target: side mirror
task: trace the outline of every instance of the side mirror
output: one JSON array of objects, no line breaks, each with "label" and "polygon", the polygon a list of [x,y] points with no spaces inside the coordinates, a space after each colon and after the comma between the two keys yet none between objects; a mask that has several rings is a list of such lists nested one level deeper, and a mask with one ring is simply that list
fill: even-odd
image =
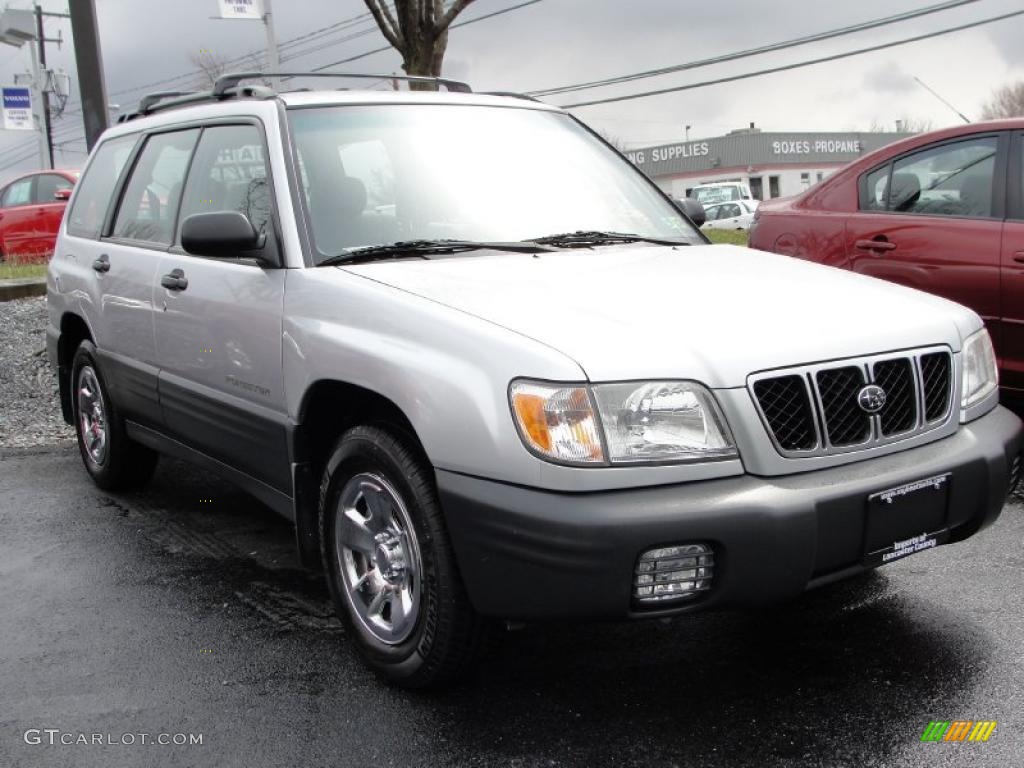
[{"label": "side mirror", "polygon": [[215,212],[192,214],[183,221],[181,233],[181,244],[186,252],[193,255],[217,258],[236,258],[250,254],[244,253],[262,248],[265,241],[265,236],[257,232],[248,218],[242,213],[235,211],[220,211]]},{"label": "side mirror", "polygon": [[674,199],[675,204],[683,214],[692,221],[695,226],[699,228],[705,223],[707,219],[705,210],[702,204],[695,199],[687,197],[682,200]]},{"label": "side mirror", "polygon": [[54,199],[58,201],[66,201],[70,199],[72,191],[72,188],[69,187],[56,190],[54,194]]}]

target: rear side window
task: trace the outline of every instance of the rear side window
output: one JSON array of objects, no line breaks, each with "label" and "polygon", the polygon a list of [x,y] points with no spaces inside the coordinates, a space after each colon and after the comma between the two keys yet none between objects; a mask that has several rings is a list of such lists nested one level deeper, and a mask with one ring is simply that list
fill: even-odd
[{"label": "rear side window", "polygon": [[130,156],[138,137],[133,135],[108,140],[102,143],[96,152],[79,184],[74,203],[67,217],[67,230],[69,234],[80,237],[95,238],[99,237],[110,202],[118,180]]},{"label": "rear side window", "polygon": [[866,175],[861,208],[911,214],[981,218],[993,218],[993,189],[998,141],[997,137],[987,136],[935,146],[895,160],[891,165],[878,169]]},{"label": "rear side window", "polygon": [[99,236],[116,185],[138,137],[133,135],[108,140],[102,143],[96,152],[79,184],[73,205],[67,217],[67,230],[69,234],[79,237],[95,238]]},{"label": "rear side window", "polygon": [[203,212],[236,211],[245,214],[258,232],[265,231],[271,216],[271,200],[263,141],[259,130],[254,125],[226,125],[206,128],[200,140],[191,167],[185,193],[182,199],[179,226],[190,215]]},{"label": "rear side window", "polygon": [[32,202],[31,192],[32,186],[32,177],[13,182],[4,192],[1,203],[2,207],[10,207],[28,204]]},{"label": "rear side window", "polygon": [[35,202],[42,204],[55,203],[57,192],[63,189],[70,189],[73,185],[71,181],[64,177],[56,174],[45,174],[37,177],[37,182],[35,198]]},{"label": "rear side window", "polygon": [[131,172],[114,225],[113,237],[166,245],[172,242],[179,202],[181,198],[186,171],[199,131],[191,130],[152,135],[148,140]]}]

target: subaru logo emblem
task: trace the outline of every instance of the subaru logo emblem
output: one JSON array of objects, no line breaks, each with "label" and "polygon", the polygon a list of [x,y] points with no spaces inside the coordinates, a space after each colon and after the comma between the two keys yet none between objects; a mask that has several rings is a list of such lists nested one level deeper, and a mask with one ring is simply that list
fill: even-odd
[{"label": "subaru logo emblem", "polygon": [[886,391],[879,386],[874,384],[869,384],[861,389],[857,396],[857,400],[858,404],[863,411],[869,414],[874,414],[879,412],[885,406],[886,400]]}]

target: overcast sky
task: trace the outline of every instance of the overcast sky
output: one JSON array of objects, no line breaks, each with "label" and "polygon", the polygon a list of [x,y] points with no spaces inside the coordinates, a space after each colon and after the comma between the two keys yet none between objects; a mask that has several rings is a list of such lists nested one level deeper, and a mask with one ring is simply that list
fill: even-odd
[{"label": "overcast sky", "polygon": [[[902,116],[927,121],[937,128],[959,121],[956,115],[912,79],[920,78],[973,120],[995,87],[1024,77],[1024,16],[967,31],[826,64],[696,90],[574,110],[579,117],[631,147],[680,139],[688,123],[691,138],[716,136],[753,121],[764,130],[867,130],[873,123],[889,125]],[[844,3],[818,0],[731,0],[725,3],[688,0],[542,0],[534,5],[452,31],[444,74],[469,81],[478,90],[529,90],[580,82],[700,59],[836,28],[934,4],[939,0],[862,0]],[[216,20],[217,0],[97,0],[104,63],[110,101],[127,108],[149,89],[137,87],[192,71],[189,55],[205,48],[226,59],[262,48],[264,37],[260,21]],[[765,68],[911,36],[1020,9],[1017,0],[980,0],[962,7],[880,29],[735,62],[547,100],[561,105],[587,97],[654,89]],[[362,0],[273,0],[278,39],[280,43],[366,12]],[[380,47],[385,43],[375,27],[364,21],[331,36],[283,49],[285,55],[328,44],[284,64],[287,68],[310,68]],[[47,45],[51,66],[72,73],[72,92],[66,116],[56,123],[59,166],[80,168],[85,159],[71,46]],[[0,178],[38,167],[32,133],[1,132]],[[28,50],[0,46],[0,72],[6,85],[30,66]],[[400,72],[399,56],[390,50],[344,66],[351,71]],[[459,18],[464,21],[522,0],[476,0]],[[70,23],[50,18],[46,34],[70,39]],[[45,11],[64,11],[67,0],[42,0]],[[30,8],[30,0],[10,0],[8,7]]]}]

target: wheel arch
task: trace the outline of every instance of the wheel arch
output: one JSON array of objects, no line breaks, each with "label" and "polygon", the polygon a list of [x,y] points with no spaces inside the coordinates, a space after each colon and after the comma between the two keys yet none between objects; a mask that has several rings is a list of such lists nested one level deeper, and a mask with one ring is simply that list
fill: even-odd
[{"label": "wheel arch", "polygon": [[73,423],[73,412],[71,398],[71,390],[70,373],[75,352],[82,341],[87,340],[95,344],[95,339],[86,321],[79,315],[72,312],[65,312],[61,317],[60,321],[57,353],[59,393],[62,413],[65,422],[69,424]]},{"label": "wheel arch", "polygon": [[318,505],[318,492],[321,474],[335,442],[349,428],[362,424],[381,424],[400,431],[406,438],[410,446],[429,467],[431,462],[410,419],[394,401],[376,391],[338,379],[321,379],[312,383],[303,395],[296,419],[291,429],[289,446],[293,470],[293,502],[297,541],[300,559],[305,568],[320,569],[320,539]]}]

